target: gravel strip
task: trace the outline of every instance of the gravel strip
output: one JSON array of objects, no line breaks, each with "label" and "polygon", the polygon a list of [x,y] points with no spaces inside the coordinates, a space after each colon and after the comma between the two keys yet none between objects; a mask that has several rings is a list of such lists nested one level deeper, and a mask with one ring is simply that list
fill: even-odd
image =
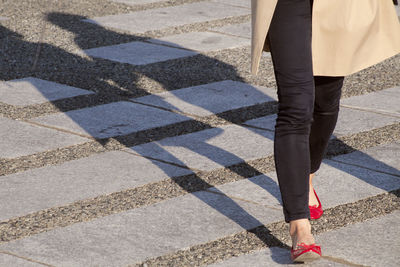
[{"label": "gravel strip", "polygon": [[[250,230],[203,244],[193,246],[187,249],[177,251],[174,253],[162,256],[140,263],[131,265],[137,267],[164,266],[184,267],[185,266],[202,266],[226,260],[230,258],[248,253],[268,247],[280,247],[289,249],[288,243],[290,242],[287,225],[284,221],[261,226]],[[396,210],[400,210],[400,189],[361,200],[356,202],[338,206],[326,210],[320,220],[316,221],[312,221],[313,233],[316,235],[370,219],[388,214]],[[328,258],[326,260],[333,260]]]}]

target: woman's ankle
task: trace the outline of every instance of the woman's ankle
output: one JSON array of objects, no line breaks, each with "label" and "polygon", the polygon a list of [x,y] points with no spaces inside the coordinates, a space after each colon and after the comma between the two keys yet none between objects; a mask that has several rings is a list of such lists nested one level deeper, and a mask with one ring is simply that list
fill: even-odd
[{"label": "woman's ankle", "polygon": [[300,233],[307,232],[311,233],[311,225],[308,219],[306,218],[302,219],[299,219],[291,221],[290,220],[289,232],[290,230],[290,235],[293,235],[299,232]]},{"label": "woman's ankle", "polygon": [[292,239],[292,246],[296,248],[296,245],[301,243],[310,244],[315,243],[314,238],[311,232],[311,225],[308,219],[298,219],[300,220],[295,220],[290,222],[290,227],[289,232]]}]

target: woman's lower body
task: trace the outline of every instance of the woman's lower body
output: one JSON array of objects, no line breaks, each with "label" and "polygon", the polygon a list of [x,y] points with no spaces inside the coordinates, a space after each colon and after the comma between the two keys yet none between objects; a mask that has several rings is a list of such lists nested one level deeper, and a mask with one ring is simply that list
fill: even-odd
[{"label": "woman's lower body", "polygon": [[317,171],[320,165],[330,137],[335,127],[339,110],[339,103],[344,77],[313,76],[311,43],[312,25],[312,0],[278,0],[274,15],[269,28],[268,38],[278,90],[279,108],[275,131],[274,151],[276,168],[283,204],[283,208],[286,222],[310,218],[309,207],[309,175]]}]

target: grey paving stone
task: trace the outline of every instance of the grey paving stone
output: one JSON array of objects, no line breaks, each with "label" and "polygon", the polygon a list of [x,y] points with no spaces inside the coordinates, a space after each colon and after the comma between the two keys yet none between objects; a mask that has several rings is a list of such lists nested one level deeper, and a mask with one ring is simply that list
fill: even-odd
[{"label": "grey paving stone", "polygon": [[371,112],[361,111],[343,107],[341,107],[339,115],[338,122],[334,131],[334,136],[339,137],[354,134],[360,132],[367,131],[378,128],[395,123],[400,121],[400,117],[396,118],[397,117],[387,116]]},{"label": "grey paving stone", "polygon": [[50,101],[77,96],[80,95],[93,94],[93,92],[57,83],[39,79],[30,77],[21,79],[4,82],[0,82],[0,101],[12,105],[16,105],[20,106],[44,103]]},{"label": "grey paving stone", "polygon": [[189,170],[150,160],[124,152],[117,151],[100,154],[77,160],[67,162],[61,165],[49,166],[1,177],[0,182],[0,191],[1,201],[8,204],[0,206],[0,221],[24,215],[33,212],[57,206],[68,204],[78,200],[95,197],[99,195],[108,194],[132,188],[153,182],[190,173]]},{"label": "grey paving stone", "polygon": [[257,87],[239,82],[226,80],[226,81],[218,82],[197,86],[165,92],[133,99],[132,100],[142,103],[149,104],[173,110],[181,111],[190,114],[194,114],[200,116],[206,116],[234,109],[261,103],[273,101],[276,99],[276,93],[274,89],[262,87]]},{"label": "grey paving stone", "polygon": [[1,245],[0,249],[9,251],[57,266],[123,266],[143,261],[147,258],[161,255],[226,236],[266,223],[282,220],[281,212],[238,200],[233,201],[225,196],[206,192],[197,192],[152,205],[105,217],[89,222],[76,224]]},{"label": "grey paving stone", "polygon": [[246,46],[250,46],[251,45],[249,40],[244,38],[226,35],[218,33],[208,32],[191,32],[175,35],[168,36],[161,38],[148,40],[151,42],[156,44],[160,44],[182,48],[197,51],[204,52],[215,51]]},{"label": "grey paving stone", "polygon": [[111,0],[114,2],[124,3],[130,5],[136,5],[147,4],[161,2],[165,2],[169,0]]},{"label": "grey paving stone", "polygon": [[[333,136],[340,137],[349,135],[364,131],[367,131],[378,128],[395,123],[400,121],[400,116],[399,118],[391,116],[388,116],[366,111],[355,110],[349,108],[341,107],[337,124]],[[252,120],[246,122],[245,124],[261,128],[270,130],[274,130],[275,125],[276,115],[271,115],[262,117]]]},{"label": "grey paving stone", "polygon": [[239,6],[249,8],[251,8],[251,0],[213,0],[210,2],[221,3],[226,4],[232,6]]},{"label": "grey paving stone", "polygon": [[152,44],[144,42],[132,42],[128,43],[109,46],[89,49],[83,51],[87,56],[102,58],[122,63],[126,63],[134,65],[142,65],[164,61],[179,58],[191,56],[197,54],[196,52],[180,49]]},{"label": "grey paving stone", "polygon": [[272,114],[272,115],[265,116],[247,121],[243,124],[246,125],[256,127],[267,130],[274,131],[275,129],[276,120],[277,116],[276,114]]},{"label": "grey paving stone", "polygon": [[76,132],[82,134],[86,134],[98,138],[103,138],[121,135],[174,123],[188,120],[189,118],[170,112],[142,105],[129,102],[122,101],[88,108],[60,113],[36,118],[32,121]]},{"label": "grey paving stone", "polygon": [[89,141],[88,139],[54,130],[37,126],[22,122],[0,117],[0,140],[1,138],[0,147],[0,158],[13,158],[21,156],[28,155],[49,150],[72,145]]},{"label": "grey paving stone", "polygon": [[19,267],[43,267],[44,265],[30,261],[14,256],[0,252],[0,266]]},{"label": "grey paving stone", "polygon": [[[209,265],[206,266],[211,267],[250,267],[259,267],[282,266],[297,266],[291,262],[290,258],[290,254],[289,250],[284,249],[276,247],[266,249],[260,250],[252,253],[234,257],[222,262]],[[349,266],[338,263],[329,261],[325,259],[320,259],[322,260],[315,261],[309,264],[302,264],[303,267],[309,266],[318,267],[324,267],[328,266],[333,267]]]},{"label": "grey paving stone", "polygon": [[215,28],[211,28],[210,30],[219,32],[233,35],[245,38],[251,39],[251,26],[250,22],[246,22],[246,23],[237,24],[229,25],[221,27]]},{"label": "grey paving stone", "polygon": [[[329,160],[325,160],[324,168],[317,172],[315,182],[315,187],[318,188],[318,196],[320,190],[322,197],[329,207],[336,205],[343,204],[386,192],[392,190],[400,188],[400,181],[399,177],[369,170],[364,168],[357,167]],[[335,200],[339,194],[341,196],[339,200]]]},{"label": "grey paving stone", "polygon": [[237,198],[256,203],[281,210],[282,207],[281,202],[281,196],[279,188],[277,179],[275,173],[272,172],[265,175],[261,175],[241,180],[235,182],[229,183],[208,189],[208,191],[215,192],[222,192],[228,196]]},{"label": "grey paving stone", "polygon": [[342,258],[354,263],[366,266],[374,266],[378,267],[382,266],[395,267],[399,265],[400,259],[400,240],[399,242],[400,230],[399,224],[400,216],[400,211],[396,211],[391,214],[369,220],[362,223],[358,223],[336,230],[321,234],[316,238],[322,247],[322,254]]},{"label": "grey paving stone", "polygon": [[400,177],[400,143],[392,143],[370,148],[369,149],[348,154],[335,157],[334,160],[339,161],[345,163],[349,163],[379,171],[384,172]]},{"label": "grey paving stone", "polygon": [[400,87],[395,87],[393,88],[387,89],[367,94],[353,97],[346,99],[341,102],[343,105],[375,111],[386,113],[398,116],[400,116],[400,107],[399,103],[400,95]]},{"label": "grey paving stone", "polygon": [[[333,207],[342,204],[354,202],[358,200],[400,188],[400,177],[386,174],[329,160],[325,160],[313,181],[315,188],[324,208]],[[276,174],[274,172],[259,176],[226,184],[208,190],[218,190],[229,196],[238,198],[258,203],[262,205],[269,206],[279,207],[281,200]],[[376,154],[375,159],[368,160],[371,165],[384,165],[385,159],[392,158],[396,161],[396,156],[398,151],[387,149]],[[361,152],[354,152],[346,157],[346,162],[351,164],[360,160],[359,156],[363,153]],[[386,165],[386,169],[394,169]],[[370,150],[368,153],[373,154]],[[340,198],[336,197],[340,194]]]},{"label": "grey paving stone", "polygon": [[203,1],[205,2],[200,2],[181,5],[156,9],[152,9],[124,14],[93,18],[85,21],[99,24],[103,26],[129,31],[135,33],[142,33],[153,30],[159,30],[164,28],[189,24],[203,22],[237,16],[246,15],[250,14],[250,10],[246,8],[232,6],[227,8],[226,4],[212,3],[213,2]]},{"label": "grey paving stone", "polygon": [[343,204],[349,203],[400,188],[400,181],[399,177],[372,171],[367,169],[353,166],[328,160],[326,160],[324,165],[316,174],[314,181],[315,189],[321,201],[326,208],[332,207]]},{"label": "grey paving stone", "polygon": [[245,160],[249,160],[267,156],[272,154],[273,148],[272,133],[265,131],[247,128],[234,125],[229,125],[216,128],[210,129],[170,138],[166,138],[162,140],[132,147],[130,149],[138,154],[182,165],[187,166],[193,169],[204,170],[210,170],[241,162]]}]

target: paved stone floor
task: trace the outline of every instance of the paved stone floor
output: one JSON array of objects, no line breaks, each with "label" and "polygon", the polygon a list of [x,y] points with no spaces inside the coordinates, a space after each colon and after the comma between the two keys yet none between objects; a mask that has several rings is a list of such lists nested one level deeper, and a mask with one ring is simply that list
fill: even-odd
[{"label": "paved stone floor", "polygon": [[[262,57],[260,75],[250,75],[250,0],[42,0],[3,0],[0,11],[0,237],[0,266],[229,266],[290,266],[289,252],[290,240],[283,218],[280,194],[273,163],[273,140],[277,106],[276,88],[271,59],[267,53]],[[400,130],[400,55],[345,78],[339,120],[314,184],[325,210],[322,219],[312,222],[314,234],[323,251],[323,259],[306,266],[398,266],[400,259]]]}]

